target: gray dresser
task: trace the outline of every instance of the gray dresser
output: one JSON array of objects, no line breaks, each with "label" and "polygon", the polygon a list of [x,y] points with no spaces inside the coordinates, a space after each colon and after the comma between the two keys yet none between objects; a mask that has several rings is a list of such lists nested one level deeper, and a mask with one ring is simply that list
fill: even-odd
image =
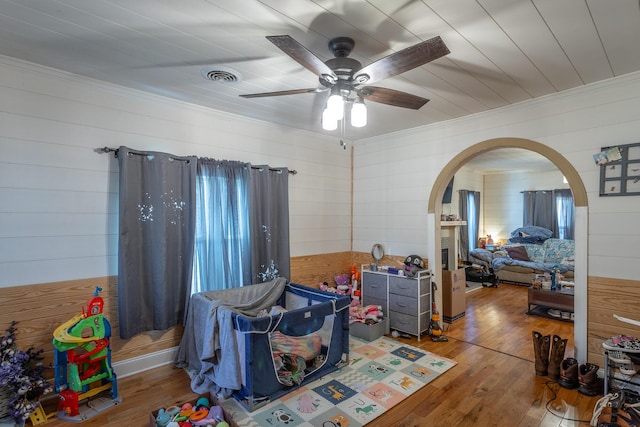
[{"label": "gray dresser", "polygon": [[382,306],[385,316],[389,318],[391,329],[417,336],[419,341],[421,333],[428,332],[431,315],[431,273],[427,270],[420,271],[416,277],[412,278],[391,274],[384,271],[371,271],[363,267],[361,277],[362,305],[378,305]]}]

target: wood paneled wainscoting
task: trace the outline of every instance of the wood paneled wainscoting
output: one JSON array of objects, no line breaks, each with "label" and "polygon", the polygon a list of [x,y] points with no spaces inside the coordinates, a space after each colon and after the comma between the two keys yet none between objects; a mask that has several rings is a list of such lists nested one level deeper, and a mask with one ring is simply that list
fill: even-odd
[{"label": "wood paneled wainscoting", "polygon": [[[351,270],[351,266],[356,266],[357,270],[360,271],[361,265],[373,262],[372,254],[368,253],[346,251],[348,252],[342,252],[295,257],[291,258],[291,281],[303,285],[317,288],[319,284],[325,281],[331,285],[335,285],[334,277],[340,274],[349,273]],[[403,266],[404,256],[385,255],[380,262],[383,265],[388,265],[398,267]]]},{"label": "wood paneled wainscoting", "polygon": [[309,287],[318,288],[319,284],[325,281],[330,284],[334,284],[334,276],[341,274],[350,272],[352,263],[352,253],[349,251],[324,254],[293,257],[290,260],[291,276],[290,280],[295,283],[301,284]]},{"label": "wood paneled wainscoting", "polygon": [[613,313],[626,318],[640,321],[640,281],[589,276],[588,281],[588,287],[587,302],[588,306],[587,327],[588,352],[587,357],[590,362],[603,366],[604,360],[602,342],[611,337],[619,334],[640,337],[640,327],[620,321],[613,317]]},{"label": "wood paneled wainscoting", "polygon": [[112,331],[111,346],[113,363],[120,362],[178,346],[182,335],[182,326],[176,327],[163,331],[155,331],[138,335],[128,340],[120,340],[119,333],[117,296],[117,277],[105,277],[4,288],[0,288],[0,302],[2,309],[0,313],[0,326],[4,332],[13,320],[19,321],[17,338],[19,347],[25,350],[30,347],[44,350],[45,364],[53,363],[53,333],[56,328],[83,310],[94,293],[97,286],[103,289],[100,295],[105,300],[105,315],[111,325]]}]

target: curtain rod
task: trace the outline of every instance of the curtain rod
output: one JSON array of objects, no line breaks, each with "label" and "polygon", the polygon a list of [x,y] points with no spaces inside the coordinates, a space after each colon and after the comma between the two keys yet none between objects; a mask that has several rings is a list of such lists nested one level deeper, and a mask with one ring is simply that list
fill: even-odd
[{"label": "curtain rod", "polygon": [[528,193],[555,193],[565,191],[570,191],[573,195],[573,190],[572,192],[571,188],[557,188],[559,189],[547,190],[536,190],[520,191],[521,194]]},{"label": "curtain rod", "polygon": [[[115,157],[119,156],[118,155],[118,149],[116,148],[105,147],[107,146],[100,148],[99,148],[95,150],[99,153],[108,153],[113,152]],[[265,166],[253,166],[252,164],[251,168],[254,169],[259,170],[263,170]],[[280,168],[275,168],[269,167],[269,170],[275,172],[283,170]],[[288,170],[288,174],[296,175],[298,171],[294,170]]]}]

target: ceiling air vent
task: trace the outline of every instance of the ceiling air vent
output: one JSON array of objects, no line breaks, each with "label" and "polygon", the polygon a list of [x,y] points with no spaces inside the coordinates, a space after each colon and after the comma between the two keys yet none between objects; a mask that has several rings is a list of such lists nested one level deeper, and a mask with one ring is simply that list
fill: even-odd
[{"label": "ceiling air vent", "polygon": [[230,68],[218,66],[210,66],[201,68],[201,74],[205,79],[210,80],[215,82],[226,83],[235,83],[243,79],[242,78],[239,72]]}]

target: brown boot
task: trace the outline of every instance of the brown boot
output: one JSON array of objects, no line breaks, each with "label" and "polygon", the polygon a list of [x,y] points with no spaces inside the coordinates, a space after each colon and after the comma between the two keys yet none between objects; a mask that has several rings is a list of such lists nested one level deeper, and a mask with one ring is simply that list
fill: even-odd
[{"label": "brown boot", "polygon": [[556,381],[560,379],[561,362],[564,358],[565,351],[566,347],[567,339],[563,339],[555,334],[552,340],[548,368],[548,373],[550,378]]},{"label": "brown boot", "polygon": [[560,369],[560,380],[557,382],[563,387],[569,389],[573,389],[578,388],[579,384],[578,375],[578,370],[579,366],[577,360],[574,358],[568,358],[562,361]]},{"label": "brown boot", "polygon": [[549,359],[550,339],[550,335],[543,336],[543,335],[536,331],[532,331],[533,338],[535,367],[536,375],[542,376],[546,376],[548,371]]},{"label": "brown boot", "polygon": [[591,363],[587,363],[579,366],[578,376],[579,380],[579,386],[578,391],[583,394],[590,396],[594,396],[598,394],[598,382],[597,371],[599,370],[599,366]]}]

